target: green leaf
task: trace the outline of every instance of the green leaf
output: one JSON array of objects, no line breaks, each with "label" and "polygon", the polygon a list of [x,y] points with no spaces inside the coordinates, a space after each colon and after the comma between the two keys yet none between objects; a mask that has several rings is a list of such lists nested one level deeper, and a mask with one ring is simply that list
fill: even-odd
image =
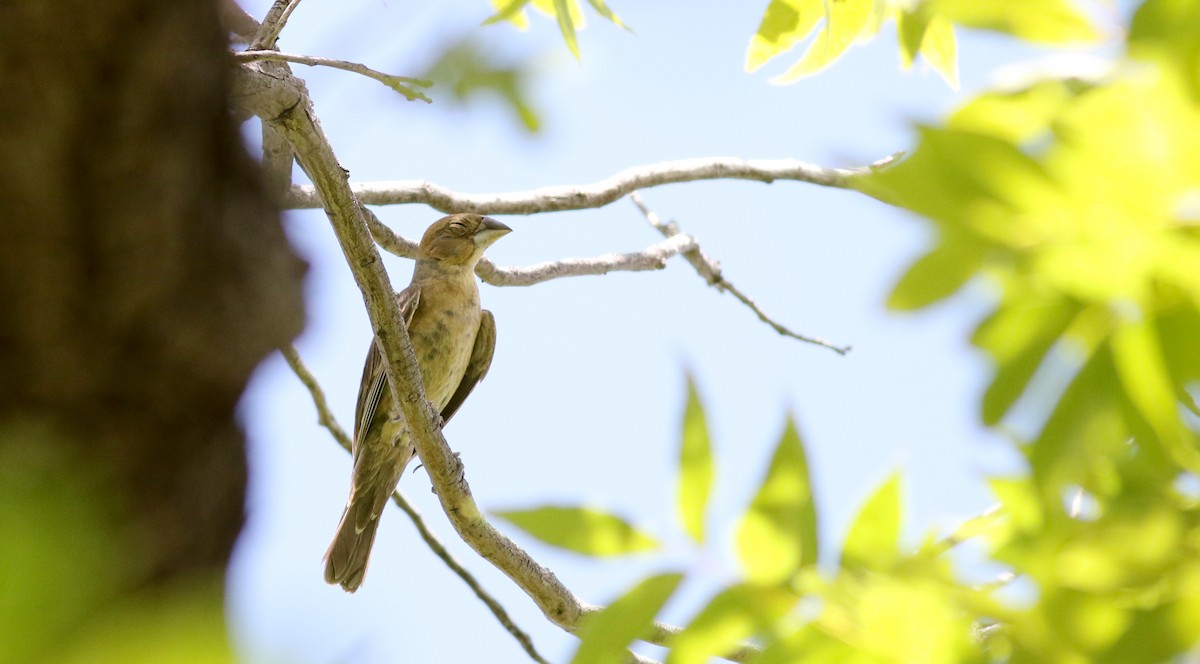
[{"label": "green leaf", "polygon": [[702,609],[680,633],[671,639],[666,664],[704,664],[713,656],[719,656],[733,650],[745,639],[757,633],[767,632],[796,605],[798,598],[788,590],[775,586],[761,586],[749,584],[736,584],[720,592]]},{"label": "green leaf", "polygon": [[699,544],[705,540],[705,521],[706,509],[714,476],[714,470],[711,444],[703,407],[693,378],[689,375],[687,379],[687,401],[685,409],[680,450],[680,481],[678,493],[678,506],[681,522],[692,539]]},{"label": "green leaf", "polygon": [[785,53],[810,35],[819,22],[825,15],[823,0],[770,0],[756,33],[752,38],[747,51],[745,67],[747,72],[753,72],[771,59]]},{"label": "green leaf", "polygon": [[1179,415],[1174,390],[1152,320],[1140,319],[1122,323],[1113,335],[1112,346],[1114,362],[1127,398],[1147,421],[1163,445],[1182,466],[1195,472],[1200,471],[1200,456]]},{"label": "green leaf", "polygon": [[926,0],[925,5],[931,14],[941,16],[961,26],[1003,32],[1028,41],[1057,44],[1098,41],[1101,36],[1095,29],[1086,15],[1068,0]]},{"label": "green leaf", "polygon": [[1147,0],[1141,4],[1133,18],[1129,35],[1129,51],[1132,56],[1141,59],[1155,59],[1178,68],[1192,98],[1200,100],[1200,3],[1193,0]]},{"label": "green leaf", "polygon": [[613,556],[647,551],[657,549],[660,545],[654,538],[638,530],[619,517],[588,507],[545,506],[534,509],[494,512],[494,515],[511,523],[544,543],[593,556]]},{"label": "green leaf", "polygon": [[986,247],[965,237],[960,237],[955,241],[955,236],[946,233],[941,244],[910,267],[897,283],[888,298],[887,305],[891,309],[909,311],[923,308],[948,297],[955,293],[981,269],[986,255]]},{"label": "green leaf", "polygon": [[944,18],[935,16],[930,21],[926,28],[920,51],[921,55],[931,68],[938,73],[952,89],[957,90],[959,86],[959,80],[957,62],[957,42],[953,24]]},{"label": "green leaf", "polygon": [[952,89],[958,89],[957,44],[953,24],[942,16],[930,15],[927,5],[918,4],[898,7],[896,11],[897,30],[901,49],[902,68],[907,69],[912,66],[918,54],[943,78]]},{"label": "green leaf", "polygon": [[528,21],[524,14],[523,9],[531,0],[492,0],[492,5],[497,8],[497,12],[493,15],[484,21],[483,25],[487,25],[503,21],[508,21],[513,23],[517,27],[522,30],[526,29],[528,25]]},{"label": "green leaf", "polygon": [[874,9],[874,0],[839,0],[829,3],[823,30],[810,45],[801,59],[782,74],[770,80],[776,84],[786,84],[820,71],[834,62],[858,39],[864,34],[870,25]]},{"label": "green leaf", "polygon": [[644,636],[658,612],[670,597],[683,578],[682,574],[671,573],[653,576],[644,580],[607,607],[596,613],[586,616],[581,622],[578,632],[581,642],[571,664],[608,664],[625,661],[627,657],[626,648],[632,640]]},{"label": "green leaf", "polygon": [[982,407],[982,417],[985,424],[995,425],[1009,410],[1022,393],[1052,347],[1076,317],[1079,307],[1065,298],[1037,299],[1030,294],[1024,297],[1011,298],[980,324],[973,335],[972,342],[989,353],[997,365],[997,370],[984,396]]},{"label": "green leaf", "polygon": [[818,554],[817,518],[802,441],[793,420],[789,417],[762,484],[742,519],[737,534],[737,551],[746,575],[753,582],[767,584],[785,581],[804,568],[815,564]]},{"label": "green leaf", "polygon": [[907,69],[911,67],[920,51],[931,17],[922,4],[898,7],[896,19],[898,38],[900,46],[902,66]]},{"label": "green leaf", "polygon": [[540,128],[540,118],[526,89],[533,75],[530,61],[501,62],[474,38],[469,37],[451,45],[438,56],[423,76],[434,81],[439,91],[449,91],[438,98],[440,102],[466,107],[478,102],[493,103],[497,96],[509,107],[525,130],[535,134]]},{"label": "green leaf", "polygon": [[572,9],[570,5],[571,0],[554,0],[554,8],[557,21],[565,42],[569,49],[577,60],[582,60],[577,41],[575,23],[572,13]]},{"label": "green leaf", "polygon": [[879,570],[888,568],[898,555],[901,524],[901,487],[899,473],[894,473],[868,500],[851,525],[843,547],[841,562],[842,567],[862,567]]},{"label": "green leaf", "polygon": [[1013,90],[1001,90],[985,92],[955,111],[947,121],[949,127],[957,130],[991,135],[1014,144],[1029,143],[1045,137],[1050,130],[1051,122],[1078,94],[1087,90],[1087,86],[1055,80],[1038,82],[1030,86]]},{"label": "green leaf", "polygon": [[596,12],[619,27],[632,31],[607,5],[603,0],[588,0],[589,3]]},{"label": "green leaf", "polygon": [[860,183],[864,188],[881,187],[894,203],[934,220],[958,226],[988,242],[1003,245],[1027,245],[1032,239],[1031,234],[1038,229],[1011,220],[1010,216],[1037,202],[1053,202],[1057,190],[1042,166],[1011,143],[989,135],[946,129],[922,127],[920,142],[912,155],[894,166],[874,172]]},{"label": "green leaf", "polygon": [[81,627],[77,636],[63,646],[64,653],[52,660],[61,664],[158,664],[164,662],[175,664],[232,664],[238,661],[229,639],[227,617],[224,610],[223,583],[219,576],[211,579],[192,578],[123,598],[106,606],[104,611]]}]

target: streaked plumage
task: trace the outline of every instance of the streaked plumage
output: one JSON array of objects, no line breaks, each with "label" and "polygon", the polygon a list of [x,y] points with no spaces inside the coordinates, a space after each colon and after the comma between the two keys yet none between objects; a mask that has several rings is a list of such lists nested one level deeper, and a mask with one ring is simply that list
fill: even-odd
[{"label": "streaked plumage", "polygon": [[[495,345],[495,325],[492,313],[481,309],[474,269],[485,248],[512,229],[492,219],[475,214],[458,214],[442,218],[429,227],[421,241],[411,284],[396,296],[422,373],[426,396],[440,412],[444,422],[449,420],[489,369]],[[325,580],[352,593],[361,585],[381,513],[415,451],[401,413],[395,411],[378,346],[373,339],[364,367],[355,414],[352,481],[348,503],[326,557]]]}]

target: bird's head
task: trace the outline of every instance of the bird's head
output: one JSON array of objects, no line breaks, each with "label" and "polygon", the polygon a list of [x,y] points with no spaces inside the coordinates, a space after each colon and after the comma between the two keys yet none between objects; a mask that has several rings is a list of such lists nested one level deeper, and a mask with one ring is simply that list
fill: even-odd
[{"label": "bird's head", "polygon": [[461,213],[444,217],[433,223],[426,231],[419,245],[418,260],[430,260],[452,265],[474,265],[482,255],[485,249],[505,234],[511,232],[511,228],[489,217],[471,213]]}]

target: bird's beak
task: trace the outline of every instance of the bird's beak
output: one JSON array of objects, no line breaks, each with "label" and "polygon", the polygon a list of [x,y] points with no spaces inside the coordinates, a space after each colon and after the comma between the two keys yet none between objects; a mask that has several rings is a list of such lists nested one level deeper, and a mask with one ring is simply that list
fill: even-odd
[{"label": "bird's beak", "polygon": [[484,217],[482,227],[474,234],[474,241],[476,245],[485,247],[489,246],[501,237],[513,231],[510,227],[489,217]]}]

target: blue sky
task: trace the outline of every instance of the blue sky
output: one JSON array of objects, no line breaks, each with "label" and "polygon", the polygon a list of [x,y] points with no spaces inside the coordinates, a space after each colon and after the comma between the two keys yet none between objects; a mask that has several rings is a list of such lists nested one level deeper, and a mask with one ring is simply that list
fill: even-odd
[{"label": "blue sky", "polygon": [[[804,435],[815,485],[826,562],[864,497],[894,470],[903,473],[909,541],[975,514],[990,505],[985,477],[1019,467],[1007,443],[978,424],[977,405],[988,375],[987,363],[965,340],[989,302],[986,284],[973,284],[949,302],[913,316],[888,313],[882,305],[892,283],[931,240],[923,222],[855,193],[790,182],[772,184],[719,181],[667,186],[642,193],[648,206],[698,238],[729,279],[784,325],[855,348],[847,357],[780,337],[730,296],[708,288],[680,258],[663,271],[566,279],[527,288],[481,287],[484,304],[497,318],[498,345],[491,371],[445,432],[462,457],[473,492],[484,510],[586,502],[619,513],[666,540],[662,553],[602,562],[547,548],[500,524],[584,600],[604,604],[650,571],[686,569],[690,579],[663,617],[683,623],[719,585],[737,578],[730,536],[757,483],[789,411]],[[696,2],[611,3],[636,34],[620,30],[592,14],[580,38],[582,64],[570,57],[552,21],[536,14],[527,33],[502,25],[479,28],[490,7],[482,0],[435,3],[305,0],[279,40],[283,51],[358,61],[393,74],[418,74],[444,44],[473,33],[499,58],[530,58],[537,72],[529,91],[544,120],[542,133],[528,136],[499,102],[453,109],[432,91],[435,104],[410,103],[371,80],[340,71],[294,67],[307,83],[326,132],[352,180],[425,178],[463,192],[508,191],[599,180],[632,165],[694,157],[794,158],[825,166],[857,166],[911,146],[913,122],[932,122],[986,84],[996,66],[1037,56],[1037,51],[1002,38],[960,33],[961,92],[952,91],[931,71],[900,72],[894,37],[886,35],[853,50],[830,70],[787,87],[768,84],[799,52],[750,76],[742,70],[745,50],[766,3]],[[252,480],[248,524],[231,570],[231,613],[239,647],[254,662],[523,662],[529,660],[465,586],[426,549],[402,512],[385,513],[365,585],[355,596],[323,583],[321,558],[344,506],[350,459],[319,426],[308,394],[277,355],[258,371],[240,412],[251,439]],[[289,212],[286,229],[311,266],[307,282],[308,326],[296,344],[344,426],[349,421],[370,333],[362,301],[321,211]],[[598,210],[499,218],[515,229],[488,252],[497,264],[511,265],[645,248],[660,239],[628,200]],[[708,410],[719,465],[707,549],[692,548],[673,519],[676,457],[686,368],[694,372]],[[576,640],[548,623],[519,589],[456,540],[420,472],[406,475],[401,486],[455,553],[503,603],[551,661],[565,661]],[[441,213],[412,205],[375,209],[383,222],[415,238]],[[408,282],[410,262],[391,258],[387,265],[398,290]],[[258,0],[245,6],[260,17],[269,3]]]}]

